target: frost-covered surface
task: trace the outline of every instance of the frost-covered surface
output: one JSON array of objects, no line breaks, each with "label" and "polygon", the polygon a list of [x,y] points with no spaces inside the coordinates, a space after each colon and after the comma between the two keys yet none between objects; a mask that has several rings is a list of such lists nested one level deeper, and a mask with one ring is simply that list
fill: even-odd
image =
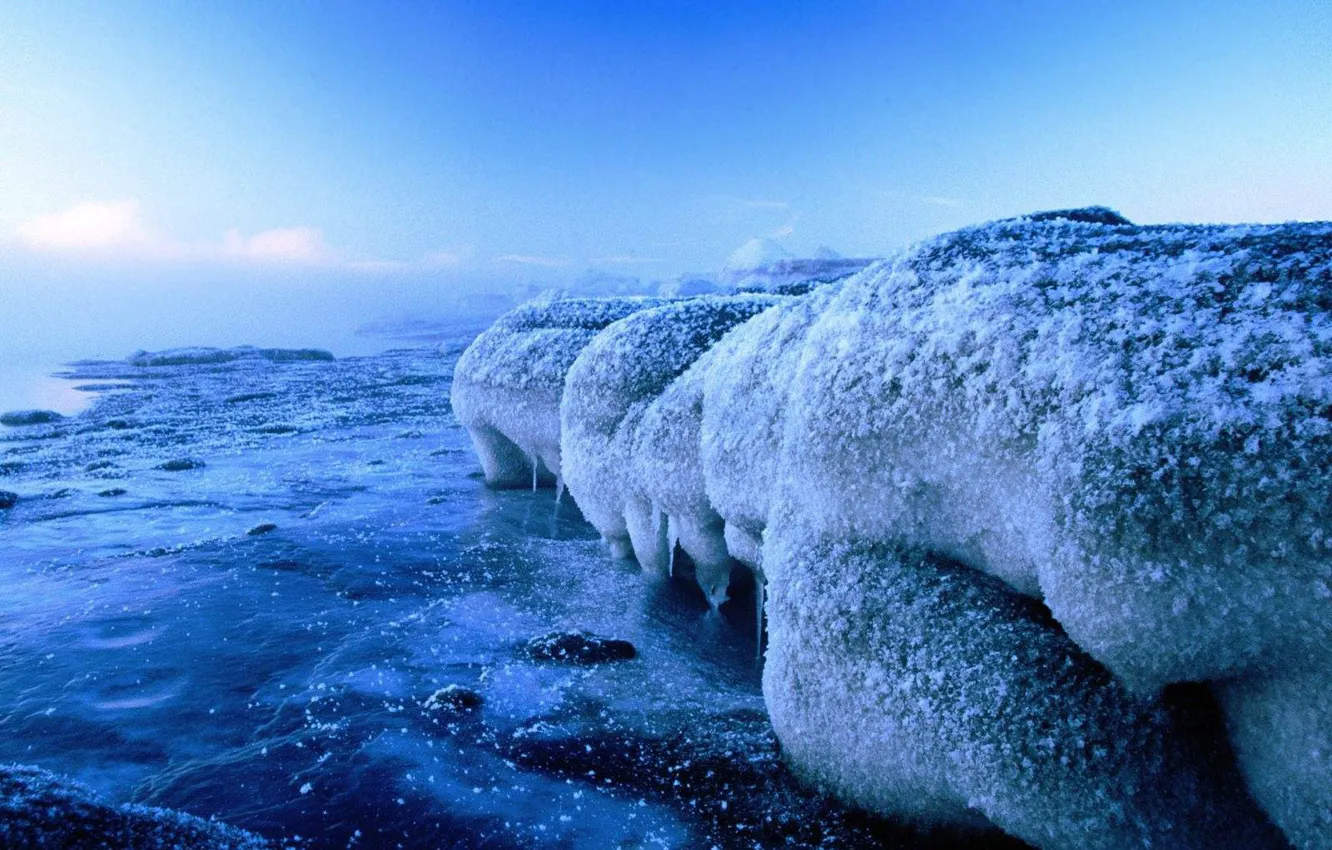
[{"label": "frost-covered surface", "polygon": [[133,805],[113,805],[85,785],[37,768],[14,765],[0,765],[0,847],[36,850],[70,850],[74,848],[104,848],[110,850],[266,850],[278,846],[262,838],[225,825],[165,809]]},{"label": "frost-covered surface", "polygon": [[[1332,225],[1137,227],[1103,207],[1032,215],[946,234],[891,256],[846,280],[788,301],[688,351],[649,344],[673,333],[640,317],[615,325],[593,340],[566,380],[562,440],[574,494],[603,535],[650,566],[662,562],[682,524],[659,521],[663,503],[721,522],[728,555],[763,569],[774,597],[765,696],[792,763],[850,799],[883,812],[964,822],[980,816],[1043,846],[1207,846],[1206,836],[1222,830],[1261,846],[1264,827],[1248,793],[1300,847],[1331,847],[1332,538],[1328,537],[1332,429]],[[1225,723],[1201,700],[1184,723],[1174,705],[1182,682],[1208,682]],[[668,325],[672,312],[642,314]]]},{"label": "frost-covered surface", "polygon": [[[698,393],[687,388],[662,396],[690,365],[729,330],[778,302],[771,296],[748,296],[694,298],[636,313],[608,327],[581,352],[567,375],[561,406],[560,433],[566,483],[586,518],[598,529],[619,557],[632,552],[644,570],[667,573],[670,557],[670,522],[658,498],[665,496],[673,505],[686,506],[666,492],[673,482],[661,481],[650,456],[668,453],[697,430],[688,426]],[[718,551],[718,557],[699,562],[699,579],[710,599],[724,600],[730,571],[718,519],[714,524],[704,504],[704,516],[690,510],[680,517],[684,533],[717,538],[710,548]],[[660,475],[692,476],[696,495],[703,480],[695,462],[694,469],[673,469]],[[669,433],[684,416],[681,436]],[[685,463],[684,456],[675,452],[673,460]],[[650,416],[648,407],[660,401]]]},{"label": "frost-covered surface", "polygon": [[819,542],[815,534],[780,534],[767,547],[769,645],[763,683],[771,718],[789,761],[813,781],[874,810],[928,822],[989,822],[1042,848],[1215,847],[1218,835],[1237,848],[1282,847],[1280,836],[1249,798],[1220,738],[1218,716],[1204,693],[1183,692],[1162,698],[1136,697],[1069,639],[1040,605],[972,569],[883,545]]},{"label": "frost-covered surface", "polygon": [[[1317,691],[1332,661],[1332,571],[1327,538],[1332,359],[1332,226],[1228,227],[1131,227],[1054,220],[1003,222],[944,235],[871,269],[843,285],[803,332],[782,423],[775,505],[831,540],[890,541],[952,557],[1044,600],[1069,637],[1131,686],[1147,694],[1173,681],[1295,679]],[[1332,810],[1327,759],[1316,734],[1263,736],[1244,732],[1248,711],[1228,710],[1230,723],[1253,792],[1295,841],[1325,847]],[[791,683],[770,680],[769,701],[789,692]],[[766,339],[750,340],[769,357]],[[1332,725],[1323,707],[1321,729]]]},{"label": "frost-covered surface", "polygon": [[581,350],[607,325],[632,313],[665,303],[659,299],[635,298],[606,299],[567,299],[530,303],[508,312],[472,343],[458,360],[452,390],[452,406],[458,421],[468,429],[489,484],[502,487],[532,486],[541,479],[552,479],[561,475],[559,409],[565,374]]}]

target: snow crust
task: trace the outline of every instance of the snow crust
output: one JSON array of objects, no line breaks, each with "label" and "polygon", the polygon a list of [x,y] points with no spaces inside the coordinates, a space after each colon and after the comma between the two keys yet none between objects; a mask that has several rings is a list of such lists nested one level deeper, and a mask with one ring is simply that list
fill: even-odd
[{"label": "snow crust", "polygon": [[456,418],[468,431],[481,462],[487,483],[497,487],[519,487],[551,482],[562,473],[559,410],[566,372],[584,347],[606,326],[635,312],[666,303],[660,299],[631,297],[608,299],[570,299],[533,302],[509,311],[476,339],[457,361],[450,397]]},{"label": "snow crust", "polygon": [[[1214,835],[1234,836],[1234,846],[1281,846],[1265,815],[1298,847],[1332,848],[1332,491],[1332,225],[1137,227],[1102,207],[995,222],[936,237],[797,298],[702,298],[653,308],[608,325],[584,347],[565,378],[558,435],[573,496],[620,556],[632,552],[647,569],[664,569],[675,539],[705,565],[736,558],[762,573],[769,595],[765,698],[787,758],[797,770],[847,799],[880,812],[929,821],[990,822],[1041,847],[1214,846]],[[526,418],[512,399],[490,413],[497,422]]]}]

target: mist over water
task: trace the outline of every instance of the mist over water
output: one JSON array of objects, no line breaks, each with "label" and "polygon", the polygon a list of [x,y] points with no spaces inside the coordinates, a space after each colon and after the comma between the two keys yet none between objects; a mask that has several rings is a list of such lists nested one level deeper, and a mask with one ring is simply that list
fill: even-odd
[{"label": "mist over water", "polygon": [[135,351],[191,346],[230,347],[240,345],[323,348],[340,357],[371,354],[408,344],[427,344],[443,336],[437,327],[482,326],[513,304],[512,287],[493,281],[464,281],[420,274],[374,278],[323,271],[224,270],[197,268],[164,268],[107,275],[106,270],[32,264],[0,284],[0,411],[30,408],[52,409],[65,414],[76,413],[91,402],[88,396],[73,389],[74,383],[53,377],[67,363],[88,359],[121,359]]}]

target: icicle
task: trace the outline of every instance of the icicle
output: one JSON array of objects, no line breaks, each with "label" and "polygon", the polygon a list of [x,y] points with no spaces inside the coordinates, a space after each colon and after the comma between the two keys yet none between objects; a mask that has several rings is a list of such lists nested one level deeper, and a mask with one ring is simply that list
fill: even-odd
[{"label": "icicle", "polygon": [[532,492],[536,492],[538,488],[538,474],[539,460],[534,454],[533,458],[532,473]]},{"label": "icicle", "polygon": [[668,572],[668,576],[674,578],[674,568],[676,556],[676,551],[679,541],[679,532],[677,524],[673,517],[667,516],[667,540],[669,549]]},{"label": "icicle", "polygon": [[565,488],[562,475],[557,476],[555,485],[556,491],[556,497],[555,502],[557,507],[560,505]]},{"label": "icicle", "polygon": [[766,584],[761,576],[755,575],[756,623],[756,659],[761,661],[763,654],[763,642],[765,607]]}]

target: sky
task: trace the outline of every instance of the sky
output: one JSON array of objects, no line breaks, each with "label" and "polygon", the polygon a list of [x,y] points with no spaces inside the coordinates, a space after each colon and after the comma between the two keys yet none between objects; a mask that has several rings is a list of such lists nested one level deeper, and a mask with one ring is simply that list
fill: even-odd
[{"label": "sky", "polygon": [[[752,236],[774,237],[796,255],[827,245],[848,256],[870,256],[950,228],[1040,209],[1105,203],[1138,222],[1332,220],[1332,4],[1326,2],[842,2],[374,2],[101,2],[8,0],[0,6],[0,354],[62,327],[121,346],[137,339],[277,337],[330,300],[353,305],[356,317],[444,308],[451,292],[569,279],[587,269],[649,278],[718,269],[732,250]],[[230,312],[249,316],[240,329],[217,322]]]}]

